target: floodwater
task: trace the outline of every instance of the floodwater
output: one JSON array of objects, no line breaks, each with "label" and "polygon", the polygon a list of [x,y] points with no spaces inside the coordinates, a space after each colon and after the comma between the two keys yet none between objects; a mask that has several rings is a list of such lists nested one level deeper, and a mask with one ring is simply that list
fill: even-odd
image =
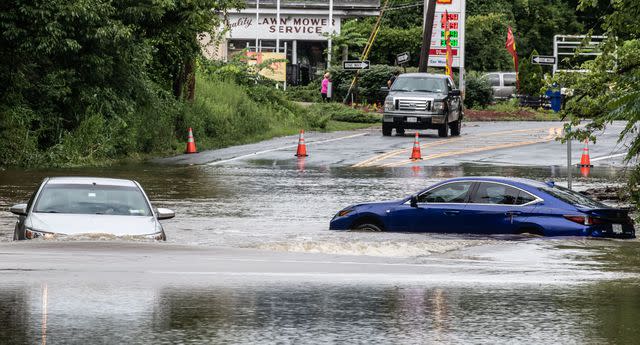
[{"label": "floodwater", "polygon": [[[0,171],[0,207],[5,211],[10,205],[25,201],[44,176],[76,175],[132,178],[141,182],[155,206],[175,209],[177,217],[164,222],[168,243],[134,243],[120,239],[107,240],[109,248],[91,238],[58,240],[61,247],[75,241],[82,251],[67,247],[55,253],[56,242],[47,244],[46,250],[31,243],[10,243],[15,219],[8,211],[0,214],[0,344],[176,344],[295,343],[468,344],[473,343],[502,344],[630,344],[640,338],[640,241],[574,239],[420,234],[328,232],[328,222],[336,211],[351,203],[400,198],[445,178],[472,175],[500,175],[562,180],[563,171],[555,167],[497,167],[473,166],[384,169],[361,169],[305,166],[303,162],[255,161],[231,166],[124,166],[96,169]],[[594,170],[593,179],[577,181],[579,188],[619,182],[624,171],[606,168]],[[39,264],[43,251],[52,253],[53,261]],[[155,260],[157,266],[151,271],[144,260]],[[118,258],[131,259],[131,265],[124,268]],[[128,249],[119,252],[118,242]],[[84,254],[97,247],[95,255]]]}]

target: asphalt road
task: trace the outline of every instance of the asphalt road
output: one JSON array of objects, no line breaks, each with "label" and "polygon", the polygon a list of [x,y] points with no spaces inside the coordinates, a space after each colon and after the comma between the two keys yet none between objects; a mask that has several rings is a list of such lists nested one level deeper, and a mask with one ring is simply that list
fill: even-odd
[{"label": "asphalt road", "polygon": [[[304,159],[305,166],[350,166],[355,168],[378,167],[387,168],[421,166],[454,166],[464,164],[482,164],[512,166],[567,166],[567,147],[556,139],[562,134],[563,122],[468,122],[463,125],[462,136],[440,139],[435,131],[420,131],[420,145],[423,159],[419,161],[410,161],[415,132],[408,131],[404,136],[383,137],[379,128],[343,132],[325,133],[316,132],[306,133],[305,137],[309,157]],[[204,152],[161,159],[154,162],[164,164],[193,164],[224,165],[245,164],[251,161],[282,161],[291,160],[296,150],[298,136],[289,136],[251,144]],[[618,142],[619,135],[624,127],[624,122],[617,122],[610,125],[603,131],[596,134],[597,142],[589,145],[591,160],[595,166],[607,166],[620,167],[625,165],[623,160],[627,150],[627,144]],[[572,142],[572,163],[577,164],[581,159],[584,143]]]}]

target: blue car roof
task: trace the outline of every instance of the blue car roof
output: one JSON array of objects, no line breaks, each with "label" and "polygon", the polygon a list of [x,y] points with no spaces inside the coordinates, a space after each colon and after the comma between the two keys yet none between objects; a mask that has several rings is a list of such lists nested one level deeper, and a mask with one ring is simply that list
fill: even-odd
[{"label": "blue car roof", "polygon": [[481,181],[492,182],[500,182],[510,184],[517,186],[526,186],[535,188],[548,187],[546,183],[534,180],[523,178],[513,178],[490,176],[477,176],[473,177],[462,177],[450,179],[442,182],[463,181],[476,181],[483,182]]}]

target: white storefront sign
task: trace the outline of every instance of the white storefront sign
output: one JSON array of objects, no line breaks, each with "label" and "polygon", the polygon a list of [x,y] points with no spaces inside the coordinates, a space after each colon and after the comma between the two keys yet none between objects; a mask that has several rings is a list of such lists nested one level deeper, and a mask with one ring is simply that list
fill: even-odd
[{"label": "white storefront sign", "polygon": [[450,32],[451,43],[453,55],[453,67],[458,68],[464,63],[465,12],[465,0],[437,0],[436,9],[432,34],[428,65],[436,67],[445,67],[446,63],[446,45],[444,41],[444,28],[441,23],[446,10],[449,16]]},{"label": "white storefront sign", "polygon": [[[280,40],[327,40],[327,36],[331,30],[328,16],[314,15],[288,14],[281,14],[280,25],[278,26],[275,14],[261,14],[256,25],[256,19],[254,14],[233,13],[228,15],[228,21],[230,30],[229,39],[254,39],[258,37],[263,40],[275,40],[278,32]],[[333,17],[333,31],[336,35],[340,33],[340,18]]]}]

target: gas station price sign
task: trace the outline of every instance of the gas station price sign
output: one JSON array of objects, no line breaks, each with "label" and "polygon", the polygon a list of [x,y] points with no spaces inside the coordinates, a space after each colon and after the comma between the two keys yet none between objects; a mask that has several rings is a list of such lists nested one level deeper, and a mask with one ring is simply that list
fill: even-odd
[{"label": "gas station price sign", "polygon": [[464,62],[464,39],[465,17],[464,13],[465,7],[465,0],[437,0],[436,8],[429,55],[429,66],[440,67],[445,67],[446,52],[445,29],[442,22],[446,12],[448,16],[450,40],[453,56],[453,67],[459,68]]}]

